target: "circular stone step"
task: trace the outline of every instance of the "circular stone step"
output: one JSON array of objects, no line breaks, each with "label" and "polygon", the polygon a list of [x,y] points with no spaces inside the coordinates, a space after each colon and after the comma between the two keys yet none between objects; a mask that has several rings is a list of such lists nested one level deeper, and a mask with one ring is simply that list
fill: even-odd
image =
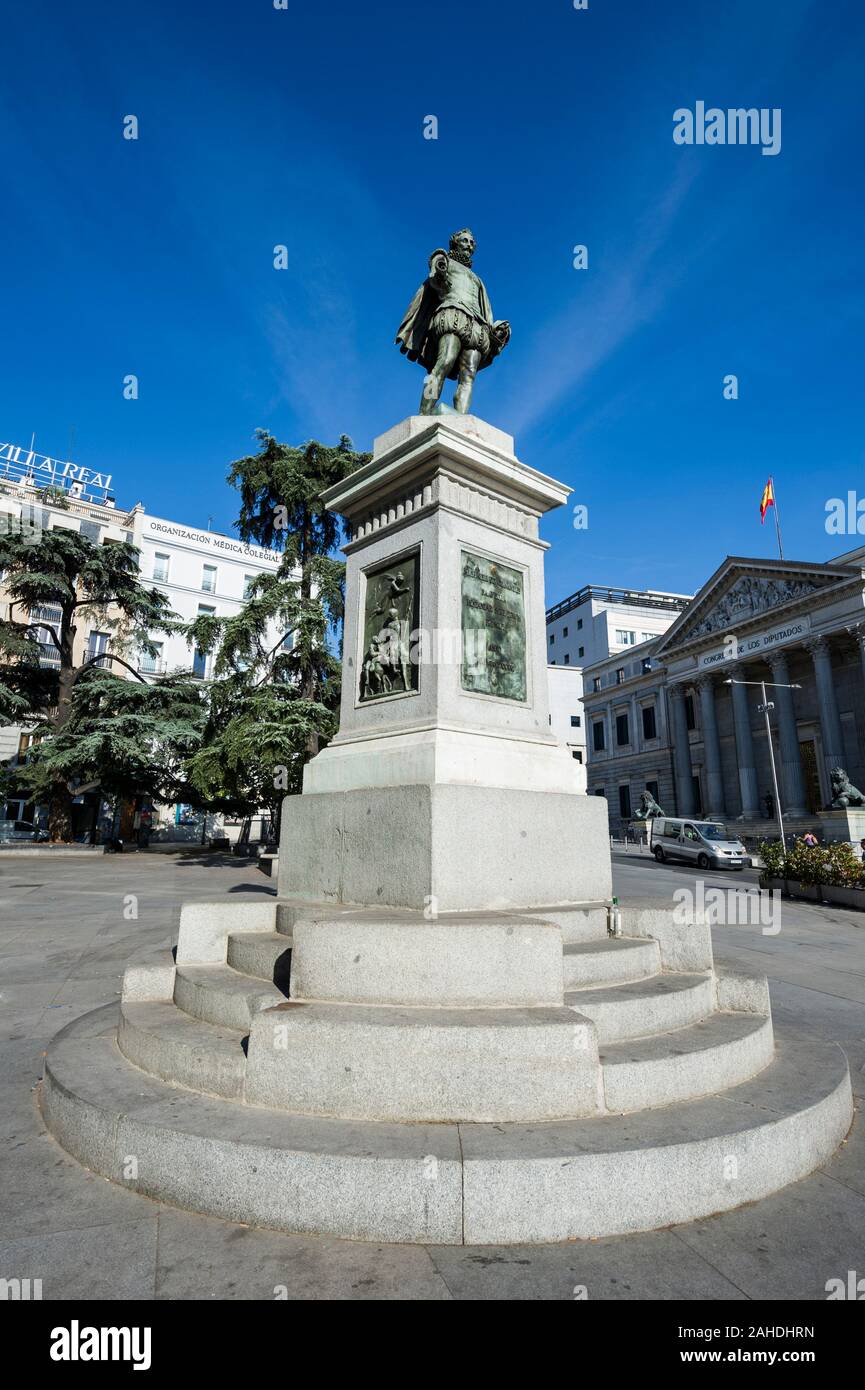
[{"label": "circular stone step", "polygon": [[174,1001],[179,1008],[193,1017],[211,1024],[247,1032],[257,1012],[285,1001],[285,994],[272,983],[239,973],[226,965],[202,965],[178,964],[174,984]]},{"label": "circular stone step", "polygon": [[[67,1151],[95,1172],[160,1201],[225,1219],[297,1233],[315,1232],[353,1239],[444,1244],[560,1241],[646,1230],[702,1218],[766,1196],[813,1171],[829,1158],[849,1128],[853,1113],[847,1060],[836,1044],[780,1039],[778,1058],[757,1077],[717,1097],[636,1114],[535,1125],[407,1125],[359,1123],[294,1116],[182,1092],[131,1067],[113,1042],[118,1008],[110,1004],[70,1024],[50,1043],[41,1098],[46,1126]],[[138,1156],[137,1178],[127,1180],[129,1154]]]},{"label": "circular stone step", "polygon": [[273,983],[287,994],[289,985],[292,950],[292,939],[278,932],[229,932],[227,942],[227,965],[240,973]]},{"label": "circular stone step", "polygon": [[286,1003],[255,1016],[250,1033],[244,1095],[246,1102],[306,1114],[375,1121],[439,1122],[473,1120],[494,1123],[513,1121],[533,1122],[598,1113],[599,1072],[593,1028],[565,1007],[453,1009],[300,1002]]},{"label": "circular stone step", "polygon": [[751,1013],[717,1013],[694,1025],[672,1032],[603,1045],[600,1054],[606,1108],[613,1113],[633,1112],[721,1092],[754,1076],[771,1062],[774,1055],[773,1026],[770,1018]]},{"label": "circular stone step", "polygon": [[564,949],[564,986],[566,991],[624,983],[658,974],[661,968],[659,949],[656,940],[632,938],[609,937],[603,941],[591,941],[567,945]]},{"label": "circular stone step", "polygon": [[672,1031],[698,1022],[712,1013],[714,1006],[714,985],[711,973],[668,973],[625,984],[567,991],[565,1001],[573,1010],[595,1022],[599,1044]]},{"label": "circular stone step", "polygon": [[145,1072],[196,1091],[224,1097],[241,1099],[246,1066],[242,1032],[208,1024],[185,1013],[170,1002],[125,1000],[121,1004],[117,1041],[121,1051],[128,1060]]}]

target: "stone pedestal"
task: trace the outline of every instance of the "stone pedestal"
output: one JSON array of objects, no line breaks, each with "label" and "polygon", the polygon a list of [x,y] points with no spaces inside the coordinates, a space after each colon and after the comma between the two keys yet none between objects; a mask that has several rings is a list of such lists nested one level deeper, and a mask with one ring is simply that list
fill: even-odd
[{"label": "stone pedestal", "polygon": [[[847,1064],[837,1049],[789,1039],[777,1054],[765,980],[714,970],[710,927],[699,909],[684,923],[656,904],[622,908],[623,935],[609,937],[610,856],[605,802],[584,794],[584,771],[549,734],[540,514],[565,500],[567,489],[517,461],[510,438],[470,417],[411,418],[377,442],[372,462],[327,494],[328,504],[351,519],[340,735],[307,768],[303,793],[284,802],[277,900],[185,905],[175,954],[165,948],[126,972],[118,1021],[114,1005],[76,1021],[51,1046],[41,1100],[48,1128],[70,1153],[99,1173],[156,1199],[248,1224],[367,1240],[457,1244],[569,1240],[670,1226],[758,1199],[822,1165],[850,1127],[852,1100]],[[143,1159],[130,1180],[128,1154]]]},{"label": "stone pedestal", "polygon": [[283,807],[280,895],[302,901],[391,906],[439,912],[505,908],[529,910],[535,907],[608,898],[612,890],[606,804],[601,799],[554,791],[544,792],[452,783],[431,782],[288,798]]},{"label": "stone pedestal", "polygon": [[845,809],[831,809],[816,813],[824,842],[837,842],[848,841],[856,848],[865,836],[865,808],[847,808]]},{"label": "stone pedestal", "polygon": [[471,416],[410,417],[376,441],[372,462],[329,491],[324,500],[349,521],[344,664],[340,733],[306,768],[302,795],[285,799],[279,895],[304,900],[456,911],[480,908],[520,908],[607,898],[612,888],[604,803],[585,796],[585,770],[551,735],[547,687],[543,558],[546,547],[538,535],[539,516],[564,502],[570,490],[517,460],[511,437]]}]

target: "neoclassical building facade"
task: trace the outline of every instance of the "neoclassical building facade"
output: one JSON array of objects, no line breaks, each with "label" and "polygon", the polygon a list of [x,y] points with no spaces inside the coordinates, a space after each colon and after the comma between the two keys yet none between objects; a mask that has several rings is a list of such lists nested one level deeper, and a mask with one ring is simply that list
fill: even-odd
[{"label": "neoclassical building facade", "polygon": [[801,832],[830,803],[832,769],[844,768],[855,785],[865,784],[865,551],[865,546],[824,564],[728,556],[663,636],[632,649],[625,664],[620,654],[584,670],[584,704],[587,728],[589,793],[607,796],[613,830],[628,822],[647,786],[668,814],[739,821],[743,833],[758,833],[776,813],[761,684],[765,682],[783,813]]}]

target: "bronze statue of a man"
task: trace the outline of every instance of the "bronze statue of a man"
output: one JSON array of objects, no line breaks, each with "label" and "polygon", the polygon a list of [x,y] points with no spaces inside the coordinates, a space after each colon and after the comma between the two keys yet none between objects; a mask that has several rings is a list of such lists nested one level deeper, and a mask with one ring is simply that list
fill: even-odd
[{"label": "bronze statue of a man", "polygon": [[482,281],[471,268],[476,242],[472,232],[467,228],[452,234],[448,253],[439,247],[430,257],[430,275],[413,298],[396,338],[401,350],[413,361],[420,361],[427,371],[420,407],[420,414],[435,414],[446,378],[458,380],[453,406],[458,413],[468,413],[476,373],[491,363],[507,344],[511,331],[508,321],[494,321],[488,295]]}]

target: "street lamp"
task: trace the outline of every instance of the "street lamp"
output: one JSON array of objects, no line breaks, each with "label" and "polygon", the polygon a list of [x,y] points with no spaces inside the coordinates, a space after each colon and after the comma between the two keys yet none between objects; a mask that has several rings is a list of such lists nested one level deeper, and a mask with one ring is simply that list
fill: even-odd
[{"label": "street lamp", "polygon": [[786,849],[785,834],[782,809],[777,775],[769,713],[774,707],[774,702],[767,698],[767,686],[774,688],[799,689],[800,685],[796,683],[791,684],[761,681],[746,681],[727,678],[723,683],[731,685],[737,684],[761,687],[763,701],[758,706],[758,711],[764,713],[776,807],[782,848]]}]

